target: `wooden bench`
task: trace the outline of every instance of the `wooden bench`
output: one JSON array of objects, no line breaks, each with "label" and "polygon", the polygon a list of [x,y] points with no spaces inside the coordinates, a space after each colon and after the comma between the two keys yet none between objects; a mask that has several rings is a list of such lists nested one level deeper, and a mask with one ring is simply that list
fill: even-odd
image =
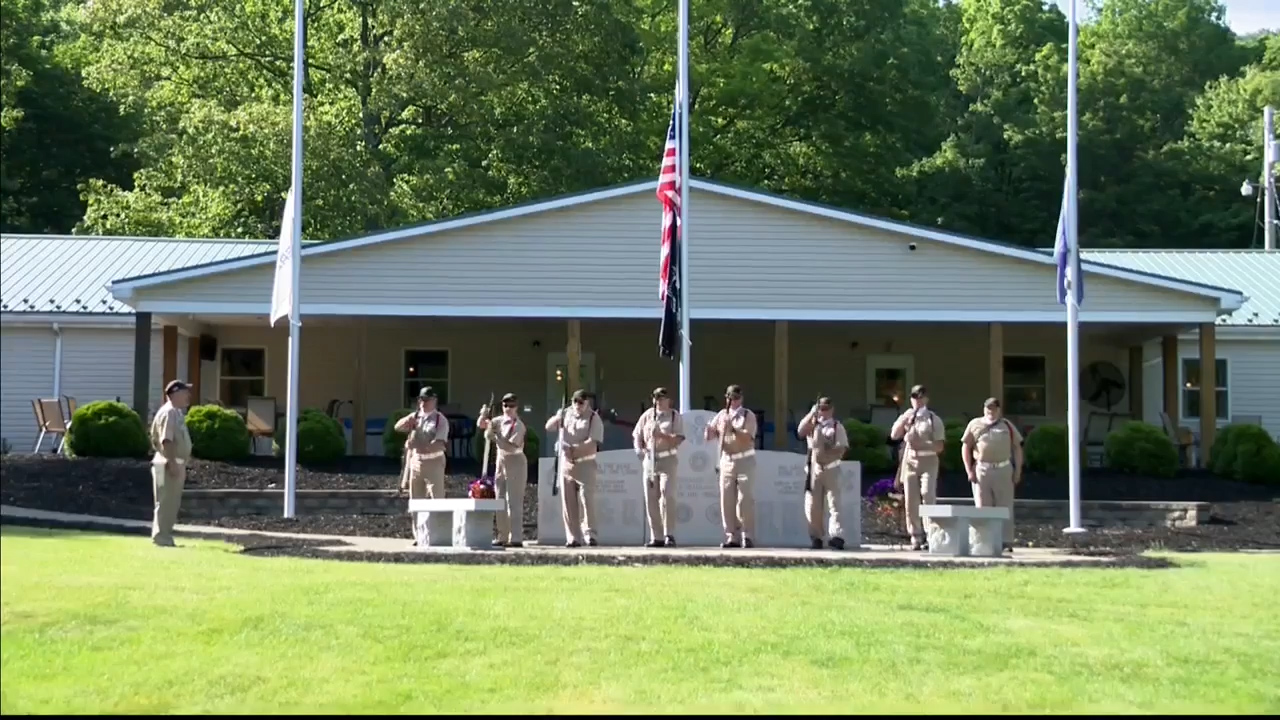
[{"label": "wooden bench", "polygon": [[1003,523],[1010,521],[1010,510],[1003,507],[977,507],[965,505],[949,505],[927,504],[920,506],[920,516],[928,523],[928,553],[935,555],[995,557],[1001,556],[1003,549]]},{"label": "wooden bench", "polygon": [[505,510],[505,502],[497,499],[477,499],[467,498],[433,499],[419,498],[410,500],[408,510],[414,519],[414,535],[419,547],[448,547],[478,549],[493,547],[493,530],[496,513]]}]

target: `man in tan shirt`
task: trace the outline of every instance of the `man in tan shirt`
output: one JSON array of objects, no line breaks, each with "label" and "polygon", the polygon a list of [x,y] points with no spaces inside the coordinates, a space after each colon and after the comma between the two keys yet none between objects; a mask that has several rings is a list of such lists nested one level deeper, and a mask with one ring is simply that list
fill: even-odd
[{"label": "man in tan shirt", "polygon": [[445,475],[446,463],[445,450],[449,436],[449,420],[436,409],[438,396],[430,386],[420,389],[417,410],[396,422],[394,430],[406,434],[405,452],[406,476],[402,481],[402,490],[409,489],[410,498],[426,498],[439,499],[445,497]]},{"label": "man in tan shirt", "polygon": [[974,419],[967,425],[962,438],[962,457],[973,492],[976,507],[1006,507],[1011,517],[1003,526],[1003,549],[1012,553],[1014,538],[1014,506],[1015,486],[1020,483],[1023,464],[1023,438],[1017,428],[1007,419],[1003,418],[1000,401],[993,397],[984,401],[984,417]]},{"label": "man in tan shirt", "polygon": [[151,466],[153,479],[154,512],[151,536],[156,546],[171,547],[175,545],[172,533],[178,516],[185,483],[186,467],[192,453],[192,442],[185,424],[184,412],[189,403],[189,385],[180,380],[173,380],[166,385],[164,391],[166,399],[151,421],[149,432],[150,441],[155,453]]},{"label": "man in tan shirt", "polygon": [[920,505],[935,503],[941,456],[945,442],[945,426],[943,420],[929,409],[927,389],[922,385],[914,385],[910,394],[911,409],[902,414],[891,428],[891,439],[903,441],[898,477],[905,496],[905,522],[913,550],[919,550],[926,546],[924,524],[920,517]]},{"label": "man in tan shirt", "polygon": [[498,513],[496,519],[499,546],[521,547],[523,543],[524,518],[523,513],[523,503],[528,474],[528,463],[524,452],[527,428],[518,415],[516,394],[507,393],[501,400],[502,414],[493,419],[488,418],[489,407],[485,406],[477,423],[487,439],[497,445],[498,451],[495,474],[495,496],[506,503],[506,509]]},{"label": "man in tan shirt", "polygon": [[678,464],[678,448],[685,439],[682,415],[673,408],[667,388],[658,387],[652,393],[653,406],[642,414],[633,431],[633,447],[643,459],[643,470],[645,489],[645,504],[650,538],[647,547],[676,547],[675,530],[677,520],[675,511],[676,479]]},{"label": "man in tan shirt", "polygon": [[821,549],[827,529],[824,525],[824,507],[829,516],[830,535],[829,546],[836,550],[844,549],[843,529],[840,512],[841,495],[839,466],[850,443],[845,427],[834,415],[833,405],[829,397],[820,397],[809,413],[798,424],[797,433],[806,439],[810,455],[808,471],[810,475],[809,490],[805,496],[805,512],[813,549]]},{"label": "man in tan shirt", "polygon": [[755,445],[758,424],[755,413],[744,407],[742,387],[735,384],[726,389],[726,408],[718,413],[707,426],[704,432],[705,439],[720,438],[719,473],[722,523],[726,539],[721,544],[721,548],[752,547],[755,525],[753,482],[756,468]]},{"label": "man in tan shirt", "polygon": [[546,422],[545,429],[549,432],[561,431],[556,450],[561,456],[560,464],[563,517],[568,547],[582,547],[584,538],[588,546],[598,546],[598,539],[595,524],[595,496],[598,470],[596,457],[599,444],[603,442],[603,422],[591,406],[595,396],[581,389],[573,393],[572,406],[559,411]]}]

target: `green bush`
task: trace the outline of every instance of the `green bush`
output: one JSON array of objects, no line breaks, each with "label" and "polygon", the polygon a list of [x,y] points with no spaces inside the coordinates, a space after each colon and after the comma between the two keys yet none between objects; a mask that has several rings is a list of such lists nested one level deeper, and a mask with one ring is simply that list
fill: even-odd
[{"label": "green bush", "polygon": [[1027,470],[1065,476],[1069,468],[1069,443],[1067,426],[1060,424],[1037,425],[1026,437],[1024,447],[1024,457]]},{"label": "green bush", "polygon": [[1104,442],[1104,454],[1107,466],[1116,471],[1150,477],[1171,477],[1175,475],[1178,467],[1178,457],[1176,447],[1161,427],[1139,421],[1130,421],[1109,435]]},{"label": "green bush", "polygon": [[185,422],[192,440],[192,455],[210,461],[239,460],[248,456],[250,452],[250,436],[244,419],[236,411],[214,405],[193,406],[187,413]]},{"label": "green bush", "polygon": [[66,446],[72,455],[83,457],[146,457],[152,449],[147,431],[141,419],[134,410],[122,402],[110,401],[95,401],[80,407],[74,413],[71,426],[66,435]]},{"label": "green bush", "polygon": [[1280,450],[1275,442],[1264,428],[1250,423],[1226,426],[1220,430],[1212,447],[1210,461],[1211,468],[1217,476],[1243,481],[1280,484],[1280,469],[1275,459]]},{"label": "green bush", "polygon": [[945,432],[945,444],[941,460],[941,467],[944,472],[963,473],[964,469],[961,450],[963,434],[968,422],[964,420],[953,420],[944,422]]},{"label": "green bush", "polygon": [[878,473],[892,470],[895,466],[890,450],[886,443],[888,430],[853,419],[845,419],[844,424],[850,445],[844,456],[844,460],[855,460],[861,463],[863,473]]},{"label": "green bush", "polygon": [[394,430],[395,423],[415,411],[406,407],[392,412],[387,418],[382,438],[384,453],[387,457],[399,458],[403,457],[404,445],[407,438],[406,434]]},{"label": "green bush", "polygon": [[[346,455],[346,442],[344,430],[340,422],[322,411],[315,409],[304,409],[299,413],[297,430],[299,441],[297,452],[297,460],[299,464],[323,464],[335,462]],[[286,418],[282,418],[279,422],[273,443],[273,448],[277,456],[284,456],[287,448]]]},{"label": "green bush", "polygon": [[[526,431],[524,453],[532,467],[536,467],[539,457],[541,437],[536,428],[526,421]],[[484,432],[477,428],[472,447],[474,459],[478,462],[483,461]],[[496,446],[491,452],[496,453]]]}]

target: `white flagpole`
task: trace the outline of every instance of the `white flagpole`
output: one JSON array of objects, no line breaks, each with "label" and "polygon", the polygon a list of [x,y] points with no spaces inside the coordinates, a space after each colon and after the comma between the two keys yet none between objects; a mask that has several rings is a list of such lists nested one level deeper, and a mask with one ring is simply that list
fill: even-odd
[{"label": "white flagpole", "polygon": [[289,317],[288,378],[286,421],[285,494],[283,514],[285,518],[294,518],[296,509],[297,471],[297,436],[299,389],[300,322],[300,275],[303,190],[302,186],[303,136],[303,99],[305,28],[304,0],[295,0],[295,24],[293,98],[293,128],[291,174],[291,186],[294,204],[291,234],[292,255],[291,272],[291,305]]},{"label": "white flagpole", "polygon": [[679,155],[677,168],[680,194],[679,225],[680,252],[679,259],[681,347],[679,377],[680,410],[683,414],[690,412],[692,404],[691,370],[691,335],[690,304],[692,295],[689,281],[689,247],[690,239],[688,218],[689,200],[689,20],[689,0],[679,0],[678,64],[679,106],[679,122],[678,135]]},{"label": "white flagpole", "polygon": [[1085,532],[1081,526],[1081,445],[1080,418],[1078,298],[1081,279],[1080,270],[1077,225],[1078,216],[1077,151],[1077,72],[1078,68],[1077,49],[1078,30],[1077,17],[1077,0],[1069,0],[1068,83],[1067,94],[1067,185],[1066,231],[1068,247],[1067,342],[1069,477],[1069,527],[1064,530],[1068,533]]}]

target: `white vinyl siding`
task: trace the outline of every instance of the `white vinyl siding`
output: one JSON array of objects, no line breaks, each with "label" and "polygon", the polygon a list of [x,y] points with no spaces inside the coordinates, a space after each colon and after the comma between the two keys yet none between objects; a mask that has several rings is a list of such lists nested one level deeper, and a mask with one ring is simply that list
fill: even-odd
[{"label": "white vinyl siding", "polygon": [[[51,328],[25,327],[5,327],[0,332],[0,408],[0,436],[9,441],[12,452],[28,453],[32,451],[38,432],[31,403],[32,399],[52,397],[54,386],[53,364],[55,345],[55,336]],[[47,450],[50,446],[47,440],[44,446]]]}]

